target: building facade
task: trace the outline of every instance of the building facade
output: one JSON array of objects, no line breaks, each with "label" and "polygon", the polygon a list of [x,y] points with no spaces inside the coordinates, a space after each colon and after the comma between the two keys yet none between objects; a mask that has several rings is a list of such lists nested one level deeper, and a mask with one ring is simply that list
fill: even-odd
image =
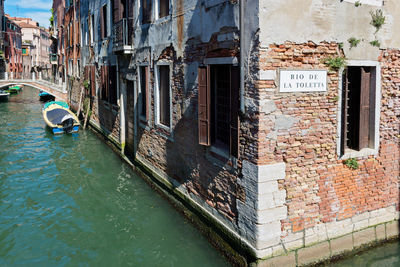
[{"label": "building facade", "polygon": [[[247,1],[217,0],[203,1],[91,0],[66,4],[63,34],[65,50],[61,45],[58,50],[60,55],[65,53],[66,75],[70,81],[70,100],[72,107],[78,108],[82,92],[91,105],[91,125],[109,138],[124,154],[166,187],[174,196],[198,210],[206,221],[223,229],[223,237],[250,261],[263,258],[271,263],[279,258],[291,265],[312,263],[397,234],[399,182],[399,123],[400,41],[394,31],[399,19],[400,10],[395,1],[365,0],[360,2],[349,0],[327,2],[320,0],[304,3],[267,0]],[[352,240],[348,246],[337,245],[344,240]],[[321,253],[310,253],[315,248],[320,248]]]},{"label": "building facade", "polygon": [[6,15],[5,26],[6,24],[6,29],[4,33],[5,35],[4,39],[5,41],[5,55],[7,74],[6,76],[12,79],[15,78],[21,78],[23,69],[22,64],[22,34],[21,29],[10,17]]}]

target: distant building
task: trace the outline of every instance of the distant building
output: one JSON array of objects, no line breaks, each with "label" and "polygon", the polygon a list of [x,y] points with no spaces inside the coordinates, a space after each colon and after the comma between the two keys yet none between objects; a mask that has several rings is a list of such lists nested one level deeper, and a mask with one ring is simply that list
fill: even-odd
[{"label": "distant building", "polygon": [[6,70],[6,67],[4,55],[4,34],[3,34],[5,30],[5,21],[4,4],[4,0],[0,0],[0,44],[0,79],[4,79]]},{"label": "distant building", "polygon": [[61,84],[65,83],[65,71],[64,62],[65,58],[64,53],[65,53],[64,34],[64,24],[65,4],[65,0],[53,0],[53,6],[52,6],[54,17],[53,28],[54,34],[53,34],[57,41],[57,50],[56,54],[57,58],[57,70],[55,78]]},{"label": "distant building", "polygon": [[[32,58],[31,69],[23,76],[30,75],[30,73],[35,73],[35,77],[39,78],[50,79],[50,69],[51,69],[49,56],[50,52],[50,35],[48,30],[44,28],[39,26],[37,22],[29,18],[12,17],[11,19],[21,27],[22,37],[23,42],[31,44],[29,52]],[[24,73],[26,70],[24,67]]]},{"label": "distant building", "polygon": [[4,41],[5,39],[5,61],[6,59],[8,77],[12,79],[13,78],[21,78],[23,69],[22,66],[22,37],[21,28],[18,24],[11,20],[7,14],[6,16],[5,24],[6,28],[5,35]]},{"label": "distant building", "polygon": [[33,67],[32,69],[33,63],[33,56],[32,52],[34,52],[35,51],[34,46],[31,42],[28,42],[26,41],[22,43],[22,57],[23,71],[22,78],[25,79],[32,79]]}]

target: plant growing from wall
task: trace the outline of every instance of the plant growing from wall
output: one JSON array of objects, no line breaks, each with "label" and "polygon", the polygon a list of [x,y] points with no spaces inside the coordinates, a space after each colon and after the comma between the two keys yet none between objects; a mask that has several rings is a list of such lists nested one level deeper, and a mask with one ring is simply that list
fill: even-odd
[{"label": "plant growing from wall", "polygon": [[345,67],[346,65],[346,58],[344,57],[330,57],[325,59],[324,59],[323,63],[329,67],[331,71],[337,71],[340,69]]},{"label": "plant growing from wall", "polygon": [[88,91],[90,87],[90,81],[88,80],[84,80],[83,83],[84,88]]},{"label": "plant growing from wall", "polygon": [[357,47],[361,40],[354,37],[352,37],[348,39],[349,45],[350,43],[350,48]]},{"label": "plant growing from wall", "polygon": [[355,3],[355,7],[358,7],[362,5],[363,4],[359,1],[356,1]]},{"label": "plant growing from wall", "polygon": [[376,32],[378,32],[385,23],[385,21],[386,17],[383,14],[383,13],[381,9],[377,9],[379,10],[375,10],[375,12],[372,11],[370,12],[372,20],[371,20],[370,24],[374,26],[376,28]]},{"label": "plant growing from wall", "polygon": [[374,40],[370,42],[371,45],[376,47],[380,47],[380,42],[378,40]]},{"label": "plant growing from wall", "polygon": [[348,158],[350,159],[346,159],[344,162],[345,165],[351,169],[355,170],[359,168],[359,165],[356,159],[354,158]]}]

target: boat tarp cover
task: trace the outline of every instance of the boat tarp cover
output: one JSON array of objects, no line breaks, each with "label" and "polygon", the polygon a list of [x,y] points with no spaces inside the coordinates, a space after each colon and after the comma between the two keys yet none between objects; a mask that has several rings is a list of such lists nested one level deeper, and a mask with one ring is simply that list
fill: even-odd
[{"label": "boat tarp cover", "polygon": [[[66,119],[63,117],[68,117],[67,118],[71,117],[73,118],[67,110],[61,109],[54,109],[46,112],[47,118],[50,122],[56,125],[62,124],[62,122]],[[68,115],[70,116],[66,116]]]},{"label": "boat tarp cover", "polygon": [[44,106],[44,109],[47,109],[50,105],[55,104],[56,104],[63,107],[68,109],[69,107],[67,103],[62,101],[49,101],[51,102],[47,102]]}]

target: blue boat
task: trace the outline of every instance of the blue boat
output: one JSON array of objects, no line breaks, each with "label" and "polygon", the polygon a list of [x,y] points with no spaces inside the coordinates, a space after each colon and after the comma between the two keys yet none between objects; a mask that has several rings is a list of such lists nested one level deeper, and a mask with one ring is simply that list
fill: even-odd
[{"label": "blue boat", "polygon": [[39,92],[39,96],[40,100],[46,102],[52,100],[52,102],[55,98],[54,96],[44,91],[40,90]]}]

